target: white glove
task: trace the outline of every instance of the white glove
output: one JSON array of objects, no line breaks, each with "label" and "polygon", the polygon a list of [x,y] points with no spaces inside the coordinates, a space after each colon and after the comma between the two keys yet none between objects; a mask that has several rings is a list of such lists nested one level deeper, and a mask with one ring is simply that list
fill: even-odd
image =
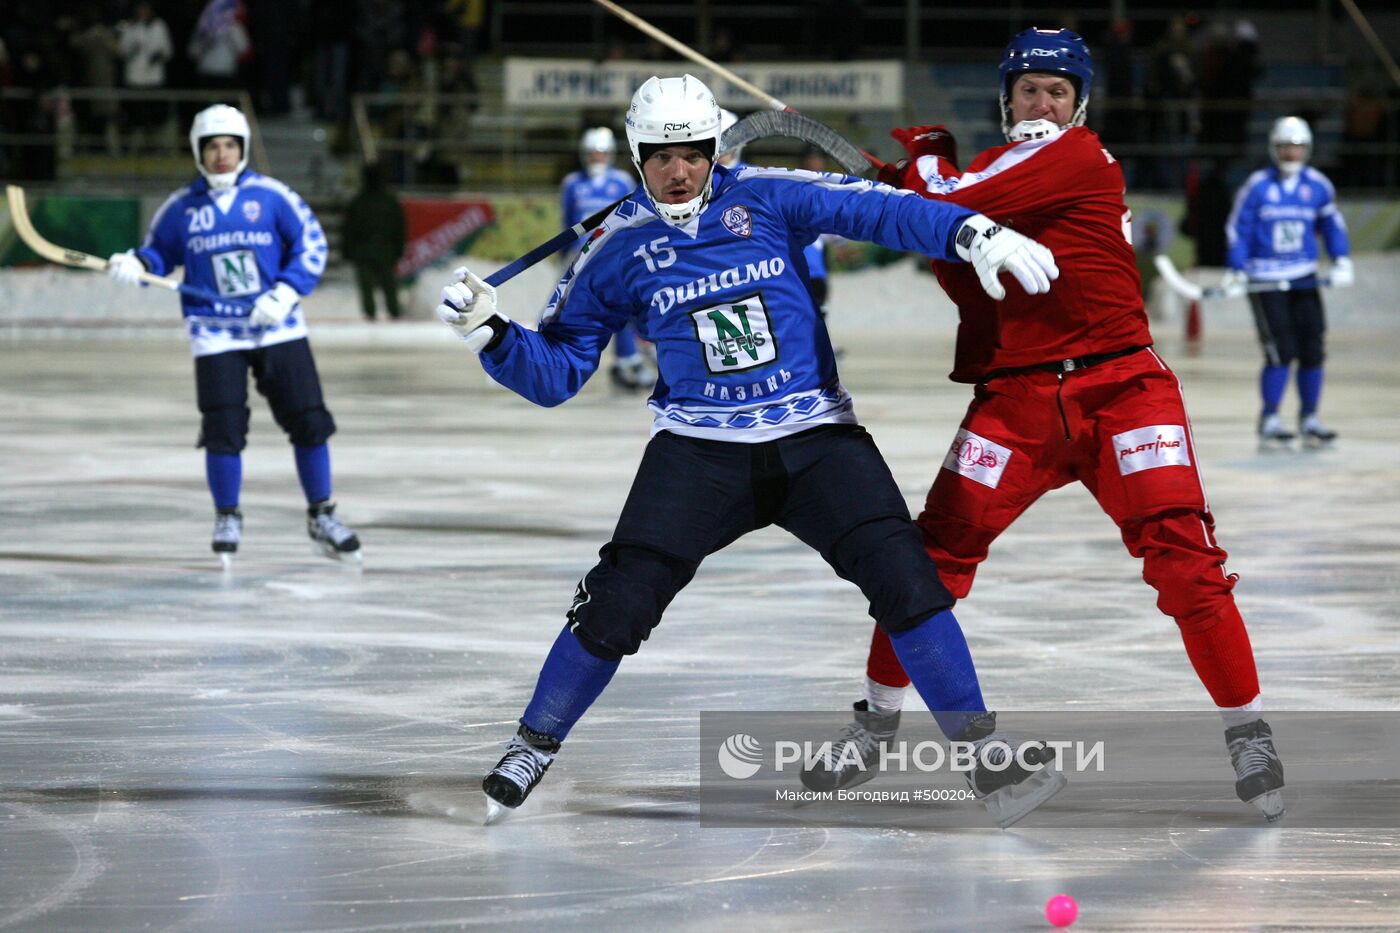
[{"label": "white glove", "polygon": [[1247,275],[1243,270],[1235,269],[1227,269],[1221,279],[1219,287],[1224,295],[1233,297],[1244,294],[1249,280]]},{"label": "white glove", "polygon": [[997,277],[1002,272],[1010,272],[1030,295],[1049,291],[1051,281],[1058,278],[1059,272],[1051,252],[1042,245],[1000,225],[985,215],[976,214],[968,218],[955,234],[955,246],[958,256],[972,264],[985,291],[996,301],[1005,298],[1005,289]]},{"label": "white glove", "polygon": [[141,284],[139,276],[148,270],[135,254],[134,249],[123,252],[111,254],[107,263],[107,274],[113,279],[123,284],[137,285]]},{"label": "white glove", "polygon": [[1355,282],[1355,274],[1353,262],[1349,257],[1344,256],[1334,259],[1330,272],[1330,284],[1336,288],[1344,288],[1351,287]]},{"label": "white glove", "polygon": [[506,330],[508,318],[498,312],[496,289],[463,266],[454,270],[453,274],[458,280],[441,291],[441,303],[437,309],[437,316],[450,326],[466,344],[471,352],[478,353]]},{"label": "white glove", "polygon": [[282,325],[297,303],[299,295],[290,285],[284,282],[279,282],[256,299],[249,315],[249,322],[253,327],[271,329]]}]

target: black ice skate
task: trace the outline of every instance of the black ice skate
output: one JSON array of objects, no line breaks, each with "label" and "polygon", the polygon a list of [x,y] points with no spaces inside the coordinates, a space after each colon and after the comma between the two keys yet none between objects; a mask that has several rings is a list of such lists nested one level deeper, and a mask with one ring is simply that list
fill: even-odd
[{"label": "black ice skate", "polygon": [[212,550],[218,555],[225,569],[231,568],[233,556],[237,551],[241,540],[242,518],[241,512],[236,509],[222,509],[217,511],[211,546]]},{"label": "black ice skate", "polygon": [[559,741],[521,725],[517,733],[508,743],[507,752],[481,783],[487,798],[487,814],[485,822],[489,825],[522,804],[547,771],[560,747]]},{"label": "black ice skate", "polygon": [[1238,798],[1258,808],[1270,823],[1278,821],[1285,813],[1281,790],[1284,786],[1283,766],[1273,744],[1271,727],[1263,720],[1259,719],[1250,723],[1226,729],[1225,735],[1231,761],[1237,776],[1235,788]]},{"label": "black ice skate", "polygon": [[334,514],[335,504],[327,500],[309,506],[307,528],[309,536],[319,553],[334,559],[349,559],[357,562],[361,560],[360,543],[356,535]]},{"label": "black ice skate", "polygon": [[1291,450],[1295,435],[1284,427],[1282,420],[1277,414],[1261,416],[1258,430],[1260,452],[1267,452]]},{"label": "black ice skate", "polygon": [[885,712],[869,709],[868,701],[863,699],[853,705],[855,717],[831,743],[830,755],[804,768],[800,776],[803,785],[814,792],[833,791],[860,785],[876,776],[881,748],[894,739],[899,725],[900,711]]},{"label": "black ice skate", "polygon": [[1332,447],[1337,437],[1337,432],[1326,427],[1315,413],[1301,417],[1300,421],[1299,432],[1302,438],[1304,448],[1313,450],[1324,449]]},{"label": "black ice skate", "polygon": [[[974,718],[955,741],[972,743],[977,753],[977,765],[965,775],[970,788],[1002,829],[1009,828],[1056,794],[1068,784],[1065,776],[1054,767],[1054,753],[1039,742],[1016,742],[996,732],[996,713],[988,712]],[[1025,750],[1019,756],[1031,765],[1041,765],[1037,771],[1024,768],[1013,755],[1024,746]],[[1009,764],[1005,764],[1009,755],[1013,756]]]}]

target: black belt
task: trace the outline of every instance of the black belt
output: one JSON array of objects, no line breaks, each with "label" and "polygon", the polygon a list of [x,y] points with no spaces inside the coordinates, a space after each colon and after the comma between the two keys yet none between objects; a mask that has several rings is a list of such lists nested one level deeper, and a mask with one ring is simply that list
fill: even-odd
[{"label": "black belt", "polygon": [[1034,372],[1048,372],[1063,374],[1090,367],[1145,350],[1146,346],[1135,346],[1123,349],[1099,354],[1091,354],[1079,357],[1019,367],[994,370],[983,377],[983,382],[1006,376],[1011,376]]}]

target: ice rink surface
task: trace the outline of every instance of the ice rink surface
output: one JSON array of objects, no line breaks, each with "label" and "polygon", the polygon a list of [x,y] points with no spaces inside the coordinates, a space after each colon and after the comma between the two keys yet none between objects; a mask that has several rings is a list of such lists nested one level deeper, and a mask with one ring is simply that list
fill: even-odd
[{"label": "ice rink surface", "polygon": [[[1064,891],[1080,902],[1079,931],[1400,930],[1400,830],[1254,828],[1248,818],[1206,829],[1187,817],[1163,829],[1085,830],[1058,826],[1051,811],[1013,830],[707,829],[697,820],[700,710],[841,709],[856,699],[870,627],[859,594],[784,532],[763,530],[709,560],[638,656],[629,659],[526,806],[503,824],[483,828],[479,778],[499,757],[578,581],[608,537],[648,433],[644,403],[594,380],[574,402],[544,411],[492,386],[444,327],[313,325],[313,341],[339,431],[331,444],[340,512],[366,543],[362,574],[311,554],[290,451],[259,398],[245,467],[245,541],[234,572],[223,575],[208,547],[212,516],[197,450],[192,368],[179,331],[113,341],[11,337],[0,354],[0,930],[750,929],[1043,930],[1045,899]],[[1258,352],[1246,327],[1209,325],[1203,354],[1187,356],[1174,327],[1159,333],[1159,349],[1183,377],[1209,491],[1272,709],[1400,710],[1400,375],[1394,327],[1333,329],[1324,412],[1342,436],[1335,451],[1261,456],[1253,446]],[[1080,486],[1050,494],[1001,540],[960,611],[990,704],[1003,710],[1209,709],[1177,636],[1106,518]],[[970,390],[946,382],[952,343],[947,318],[865,328],[857,310],[836,316],[844,381],[916,509],[962,414]],[[1201,753],[1220,756],[1221,799],[1233,797],[1223,740]]]}]

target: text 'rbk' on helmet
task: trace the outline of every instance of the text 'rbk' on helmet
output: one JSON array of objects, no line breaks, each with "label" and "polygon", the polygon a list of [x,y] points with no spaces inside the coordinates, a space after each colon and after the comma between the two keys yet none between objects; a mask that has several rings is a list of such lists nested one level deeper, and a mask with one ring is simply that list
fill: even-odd
[{"label": "text 'rbk' on helmet", "polygon": [[1093,80],[1093,62],[1087,45],[1080,35],[1068,29],[1044,29],[1030,28],[1016,35],[1005,49],[999,67],[1000,101],[1003,131],[1010,139],[1011,127],[1010,89],[1020,74],[1041,73],[1064,76],[1074,85],[1076,92],[1076,106],[1068,126],[1078,126],[1084,123]]},{"label": "text 'rbk' on helmet", "polygon": [[701,194],[682,204],[660,204],[644,182],[643,187],[657,212],[665,220],[674,224],[682,223],[696,216],[709,199],[712,189],[714,158],[718,147],[721,120],[720,109],[711,90],[695,76],[687,74],[681,77],[650,77],[634,94],[626,118],[626,130],[633,162],[644,180],[643,164],[655,149],[678,145],[691,146],[706,154],[710,167]]},{"label": "text 'rbk' on helmet", "polygon": [[[237,108],[222,104],[216,104],[197,113],[191,125],[189,136],[191,148],[197,168],[206,179],[212,189],[219,190],[231,187],[247,166],[249,159],[251,132],[247,118]],[[202,154],[204,142],[214,136],[233,136],[240,140],[241,154],[240,159],[233,171],[225,173],[212,173],[205,170]]]},{"label": "text 'rbk' on helmet", "polygon": [[[1313,136],[1309,124],[1304,119],[1294,116],[1287,116],[1277,120],[1272,126],[1269,136],[1270,157],[1284,175],[1296,175],[1310,159],[1313,140]],[[1304,153],[1302,160],[1285,161],[1281,159],[1279,151],[1281,145],[1303,145]]]}]

